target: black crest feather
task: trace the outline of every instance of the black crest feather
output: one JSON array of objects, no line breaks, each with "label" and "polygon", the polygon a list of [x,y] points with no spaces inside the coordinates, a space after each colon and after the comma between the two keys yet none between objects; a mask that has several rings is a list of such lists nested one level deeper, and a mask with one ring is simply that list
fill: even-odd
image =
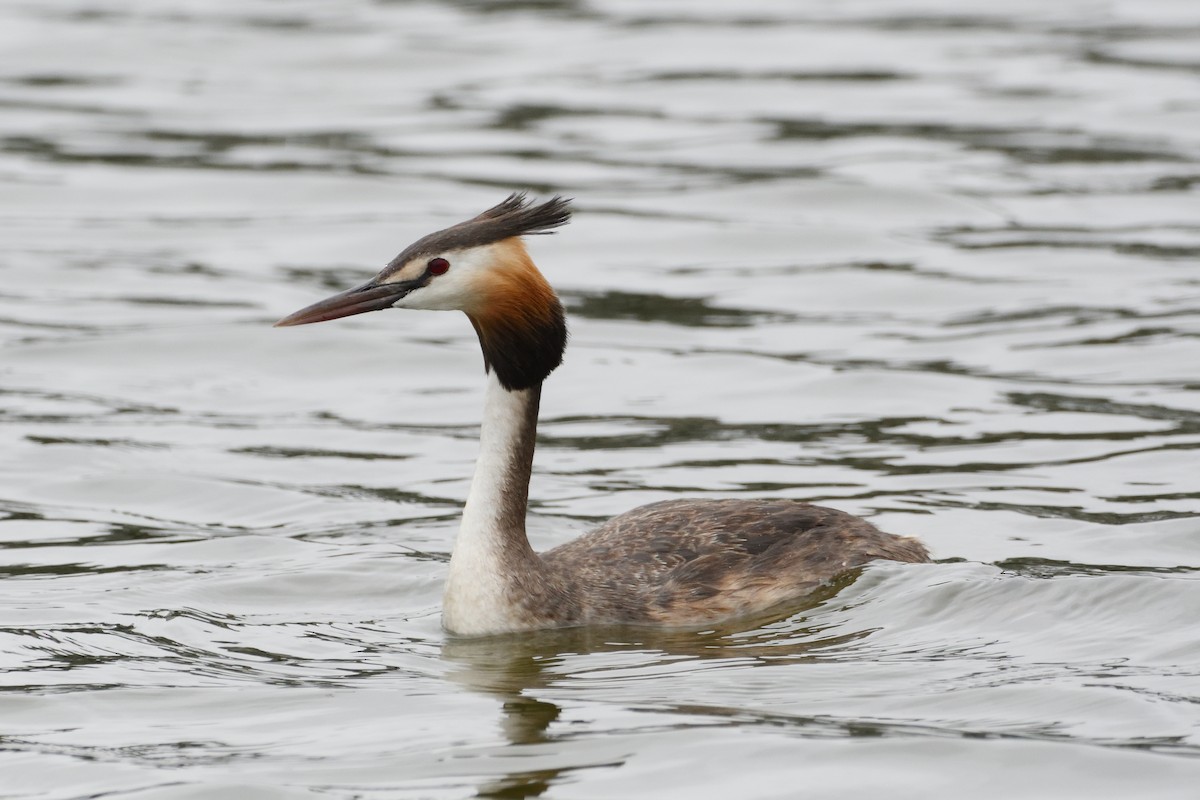
[{"label": "black crest feather", "polygon": [[390,262],[389,268],[396,269],[418,257],[433,256],[446,252],[491,244],[513,237],[552,233],[554,229],[567,223],[571,217],[570,199],[556,196],[540,204],[531,203],[524,192],[515,192],[500,203],[471,219],[425,236],[413,243]]},{"label": "black crest feather", "polygon": [[552,233],[552,229],[566,224],[571,217],[570,199],[556,196],[541,204],[531,204],[524,192],[514,192],[500,203],[463,225],[487,226],[495,230],[497,237],[494,241],[515,236]]}]

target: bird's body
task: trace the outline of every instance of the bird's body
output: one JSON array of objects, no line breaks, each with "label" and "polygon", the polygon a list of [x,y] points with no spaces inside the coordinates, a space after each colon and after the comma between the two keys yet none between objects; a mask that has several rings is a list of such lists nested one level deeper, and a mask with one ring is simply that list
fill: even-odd
[{"label": "bird's body", "polygon": [[[753,614],[807,595],[838,574],[873,559],[925,560],[919,545],[882,532],[864,520],[842,512],[794,500],[678,499],[645,505],[615,517],[597,529],[542,554],[539,559],[548,584],[563,586],[567,602],[551,607],[564,609],[544,621],[550,625],[604,624],[699,625]],[[537,604],[525,611],[532,621],[545,615]],[[524,608],[519,597],[513,605]]]},{"label": "bird's body", "polygon": [[524,528],[542,382],[561,361],[567,335],[560,302],[526,253],[520,235],[545,232],[568,221],[567,201],[558,199],[532,206],[516,195],[472,220],[421,239],[398,256],[373,281],[297,312],[278,324],[296,325],[391,307],[463,310],[478,333],[488,375],[481,429],[480,454],[452,556],[444,595],[443,624],[453,634],[478,635],[591,624],[700,625],[761,612],[804,597],[842,572],[876,559],[923,563],[929,556],[918,541],[885,533],[864,520],[839,511],[792,500],[671,500],[638,507],[571,541],[539,555],[532,550]]}]

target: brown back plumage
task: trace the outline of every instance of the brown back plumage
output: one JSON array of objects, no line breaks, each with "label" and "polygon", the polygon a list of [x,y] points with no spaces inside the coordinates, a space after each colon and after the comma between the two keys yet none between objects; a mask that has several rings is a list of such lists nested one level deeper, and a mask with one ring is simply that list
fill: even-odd
[{"label": "brown back plumage", "polygon": [[[688,499],[653,503],[619,515],[592,532],[542,554],[543,576],[541,612],[569,618],[554,624],[634,624],[698,625],[755,613],[797,601],[843,573],[877,559],[918,563],[930,560],[924,545],[913,539],[884,533],[867,521],[841,511],[792,500]],[[525,587],[526,596],[540,594]]]}]

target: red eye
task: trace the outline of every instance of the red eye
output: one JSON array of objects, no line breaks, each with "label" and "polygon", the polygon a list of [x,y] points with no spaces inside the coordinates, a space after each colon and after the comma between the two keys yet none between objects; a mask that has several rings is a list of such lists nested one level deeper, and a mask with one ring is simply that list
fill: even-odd
[{"label": "red eye", "polygon": [[438,257],[430,260],[427,265],[428,271],[433,275],[443,275],[450,269],[450,262],[443,258]]}]

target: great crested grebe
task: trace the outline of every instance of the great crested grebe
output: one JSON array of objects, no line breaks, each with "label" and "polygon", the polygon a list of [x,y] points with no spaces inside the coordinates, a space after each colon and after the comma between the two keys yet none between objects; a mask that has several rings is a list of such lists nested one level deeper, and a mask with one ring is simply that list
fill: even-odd
[{"label": "great crested grebe", "polygon": [[423,237],[401,252],[373,280],[296,312],[275,324],[288,327],[389,308],[463,310],[473,325],[481,345],[487,379],[478,459],[451,559],[444,592],[443,626],[457,635],[481,635],[580,625],[629,624],[684,627],[711,623],[767,611],[804,597],[842,572],[876,559],[926,563],[927,549],[914,539],[891,535],[850,514],[793,500],[686,499],[655,502],[615,517],[597,529],[539,555],[532,550],[524,527],[542,383],[562,360],[567,334],[561,302],[527,254],[522,235],[549,233],[570,220],[569,200],[557,197],[536,206],[517,193],[472,219]]}]

